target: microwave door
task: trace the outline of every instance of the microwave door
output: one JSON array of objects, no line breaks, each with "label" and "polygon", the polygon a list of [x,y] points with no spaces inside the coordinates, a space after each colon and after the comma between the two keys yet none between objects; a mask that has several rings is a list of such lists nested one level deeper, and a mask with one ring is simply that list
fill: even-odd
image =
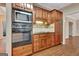
[{"label": "microwave door", "polygon": [[29,15],[26,14],[16,13],[16,20],[19,21],[29,21]]},{"label": "microwave door", "polygon": [[20,11],[16,11],[15,9],[15,21],[20,22],[28,22],[28,23],[32,21],[32,13],[24,12]]}]

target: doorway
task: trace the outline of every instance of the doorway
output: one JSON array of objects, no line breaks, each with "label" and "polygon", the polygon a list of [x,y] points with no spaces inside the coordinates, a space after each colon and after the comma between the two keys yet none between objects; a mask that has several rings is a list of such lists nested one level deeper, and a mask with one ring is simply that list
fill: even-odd
[{"label": "doorway", "polygon": [[71,22],[69,22],[69,38],[72,38],[73,32],[73,23]]}]

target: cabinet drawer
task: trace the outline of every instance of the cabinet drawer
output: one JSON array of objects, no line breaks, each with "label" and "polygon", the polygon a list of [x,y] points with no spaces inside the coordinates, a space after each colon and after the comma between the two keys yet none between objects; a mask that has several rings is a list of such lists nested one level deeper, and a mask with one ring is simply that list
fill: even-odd
[{"label": "cabinet drawer", "polygon": [[19,47],[13,48],[13,54],[14,56],[18,56],[22,55],[23,50],[23,46]]},{"label": "cabinet drawer", "polygon": [[32,54],[32,46],[25,46],[23,50],[22,55],[27,55]]},{"label": "cabinet drawer", "polygon": [[41,36],[40,34],[40,38],[47,38],[47,35],[46,34],[42,34]]},{"label": "cabinet drawer", "polygon": [[39,35],[33,35],[33,39],[38,39],[39,37]]},{"label": "cabinet drawer", "polygon": [[13,55],[16,56],[21,56],[28,55],[32,53],[32,45],[30,44],[31,45],[26,45],[14,48],[13,49]]}]

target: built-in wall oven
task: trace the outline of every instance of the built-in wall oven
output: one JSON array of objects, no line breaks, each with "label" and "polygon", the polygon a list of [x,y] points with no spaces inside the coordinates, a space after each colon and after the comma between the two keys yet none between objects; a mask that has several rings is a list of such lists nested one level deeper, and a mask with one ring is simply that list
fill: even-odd
[{"label": "built-in wall oven", "polygon": [[32,43],[32,13],[30,12],[23,11],[19,10],[15,10],[15,8],[12,12],[12,39],[13,47],[16,47],[21,45],[28,44]]}]

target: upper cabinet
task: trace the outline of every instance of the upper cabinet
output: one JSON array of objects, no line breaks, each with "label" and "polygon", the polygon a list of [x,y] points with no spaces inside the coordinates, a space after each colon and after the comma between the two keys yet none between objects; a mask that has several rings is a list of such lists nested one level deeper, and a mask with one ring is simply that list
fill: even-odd
[{"label": "upper cabinet", "polygon": [[46,24],[50,24],[54,23],[54,22],[62,19],[62,12],[58,10],[55,9],[51,11],[46,10],[42,8],[35,6],[34,5],[33,11],[34,13],[33,18],[34,16],[33,23],[34,23],[39,20],[39,21],[43,21],[44,23],[47,22]]},{"label": "upper cabinet", "polygon": [[34,24],[37,20],[40,20],[44,22],[48,22],[48,18],[51,18],[47,15],[49,14],[50,16],[49,11],[46,10],[39,7],[34,6],[33,11],[34,11],[34,15],[33,15],[35,18],[33,21]]},{"label": "upper cabinet", "polygon": [[42,19],[42,16],[43,10],[40,8],[38,8],[38,12],[39,14],[38,13],[39,17],[40,18]]},{"label": "upper cabinet", "polygon": [[13,3],[12,6],[14,8],[22,10],[28,11],[32,12],[33,8],[33,5],[30,3]]},{"label": "upper cabinet", "polygon": [[51,12],[48,11],[47,18],[48,23],[51,24],[52,23],[51,16]]},{"label": "upper cabinet", "polygon": [[47,20],[47,17],[48,11],[43,9],[43,19],[46,20]]},{"label": "upper cabinet", "polygon": [[43,11],[41,8],[34,6],[34,10],[32,10],[36,13],[35,14],[36,19],[42,19],[42,15]]},{"label": "upper cabinet", "polygon": [[62,19],[62,12],[59,11],[55,9],[52,11],[51,12],[51,19],[54,21],[52,22],[57,21]]}]

